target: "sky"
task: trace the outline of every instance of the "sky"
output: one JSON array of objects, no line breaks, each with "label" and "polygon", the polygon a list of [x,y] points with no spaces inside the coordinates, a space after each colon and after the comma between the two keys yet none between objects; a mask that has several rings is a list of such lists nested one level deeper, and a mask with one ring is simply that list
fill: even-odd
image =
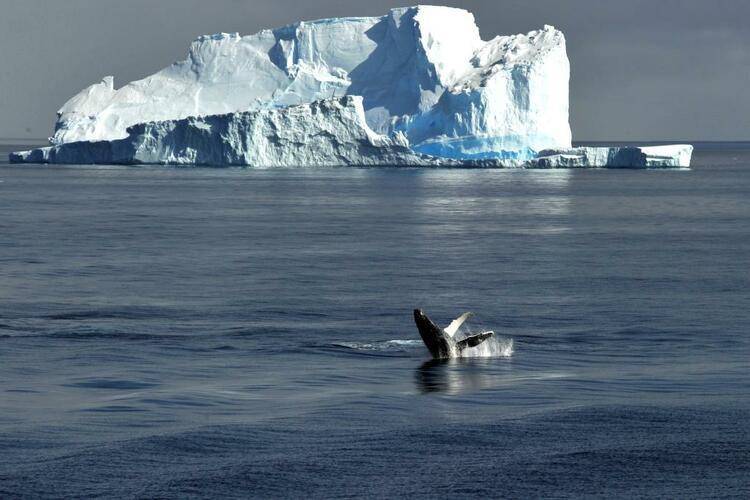
[{"label": "sky", "polygon": [[[483,38],[525,32],[551,24],[565,32],[571,64],[570,115],[574,141],[698,140],[750,140],[750,0],[502,0],[444,1],[439,4],[466,8],[474,13]],[[186,56],[189,43],[199,35],[226,31],[248,34],[298,21],[330,17],[384,15],[390,7],[410,5],[403,1],[347,0],[0,0],[0,138],[45,138],[52,134],[56,110],[78,91],[108,75],[114,75],[116,87],[148,75]]]}]

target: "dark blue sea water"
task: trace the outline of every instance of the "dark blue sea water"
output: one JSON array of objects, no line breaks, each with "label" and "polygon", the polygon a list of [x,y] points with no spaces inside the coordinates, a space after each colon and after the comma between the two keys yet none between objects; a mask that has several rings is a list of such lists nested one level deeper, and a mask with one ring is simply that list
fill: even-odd
[{"label": "dark blue sea water", "polygon": [[[700,147],[691,171],[517,171],[378,169],[275,170],[9,166],[4,145],[0,170],[0,497],[416,497],[664,497],[669,498],[748,497],[750,490],[750,150],[746,145]],[[499,356],[432,364],[412,322],[412,308],[421,307],[443,324],[467,309],[478,314],[471,328],[495,329]]]}]

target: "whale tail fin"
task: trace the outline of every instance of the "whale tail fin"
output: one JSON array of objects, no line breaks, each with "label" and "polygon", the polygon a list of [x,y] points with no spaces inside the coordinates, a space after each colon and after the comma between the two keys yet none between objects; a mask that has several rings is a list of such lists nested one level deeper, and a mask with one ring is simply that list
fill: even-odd
[{"label": "whale tail fin", "polygon": [[489,331],[468,337],[457,342],[456,346],[461,350],[479,345],[485,341],[493,335],[494,335],[494,331]]},{"label": "whale tail fin", "polygon": [[473,316],[473,313],[469,312],[466,312],[454,320],[447,326],[443,330],[449,337],[453,338],[458,330],[466,320]]}]

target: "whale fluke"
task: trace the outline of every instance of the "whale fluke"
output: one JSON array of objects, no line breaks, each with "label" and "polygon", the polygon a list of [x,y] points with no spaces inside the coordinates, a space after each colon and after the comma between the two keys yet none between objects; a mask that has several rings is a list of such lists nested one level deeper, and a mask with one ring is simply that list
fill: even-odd
[{"label": "whale fluke", "polygon": [[494,332],[490,331],[471,336],[458,341],[453,338],[458,329],[473,313],[464,313],[444,329],[439,327],[420,309],[414,309],[414,319],[422,339],[434,359],[443,359],[457,356],[466,348],[477,346],[492,336]]}]

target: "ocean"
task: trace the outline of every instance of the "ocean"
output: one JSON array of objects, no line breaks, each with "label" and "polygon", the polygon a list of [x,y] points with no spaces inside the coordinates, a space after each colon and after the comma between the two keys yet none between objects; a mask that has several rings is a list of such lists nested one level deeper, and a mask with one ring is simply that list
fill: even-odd
[{"label": "ocean", "polygon": [[[750,487],[750,144],[698,144],[692,170],[496,170],[367,168],[291,169],[237,169],[7,165],[7,152],[24,146],[0,145],[0,498],[402,497],[589,498],[619,497],[748,498]],[[417,306],[443,326],[466,310],[476,313],[466,331],[495,330],[495,338],[474,356],[445,362],[431,362],[411,317]]]}]

